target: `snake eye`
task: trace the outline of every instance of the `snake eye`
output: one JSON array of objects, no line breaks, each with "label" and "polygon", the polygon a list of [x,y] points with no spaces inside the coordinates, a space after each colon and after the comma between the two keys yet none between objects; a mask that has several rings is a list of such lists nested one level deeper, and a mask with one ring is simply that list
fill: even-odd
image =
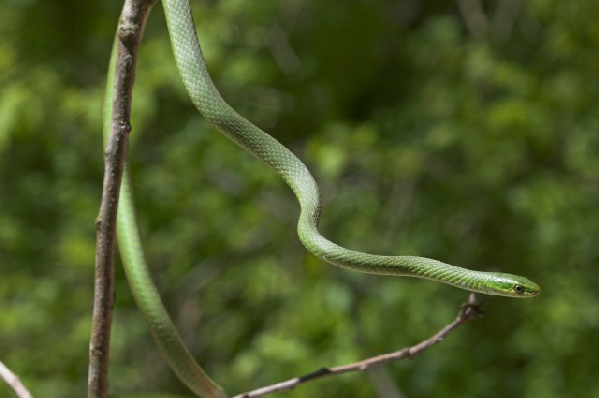
[{"label": "snake eye", "polygon": [[515,284],[513,289],[516,293],[520,294],[524,293],[524,289],[522,285],[518,284]]}]

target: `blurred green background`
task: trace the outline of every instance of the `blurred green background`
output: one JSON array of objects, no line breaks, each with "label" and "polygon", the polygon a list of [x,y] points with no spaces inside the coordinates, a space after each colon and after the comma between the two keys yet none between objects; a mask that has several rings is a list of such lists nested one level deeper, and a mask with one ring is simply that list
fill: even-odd
[{"label": "blurred green background", "polygon": [[[599,397],[599,279],[596,267],[599,257],[599,110],[599,5],[598,1],[516,0],[489,1],[351,0],[336,3],[313,0],[195,0],[192,6],[209,67],[222,94],[237,110],[283,142],[306,162],[321,185],[324,201],[323,234],[350,248],[383,254],[421,255],[481,270],[496,270],[525,275],[541,284],[544,293],[530,301],[484,296],[487,316],[458,329],[448,340],[416,359],[303,385],[285,397]],[[153,274],[169,310],[190,348],[209,373],[231,394],[416,343],[452,320],[468,293],[439,283],[356,273],[324,264],[304,250],[294,232],[299,208],[290,190],[268,169],[211,128],[192,108],[176,72],[160,4],[152,10],[140,57],[135,91],[131,159],[138,211]],[[86,392],[95,242],[94,220],[99,208],[102,175],[101,100],[110,49],[121,2],[2,0],[0,12],[0,359],[21,376],[36,397],[82,397]],[[111,396],[120,398],[189,397],[190,393],[177,382],[154,348],[119,267],[111,357]],[[0,383],[0,397],[11,395]]]}]

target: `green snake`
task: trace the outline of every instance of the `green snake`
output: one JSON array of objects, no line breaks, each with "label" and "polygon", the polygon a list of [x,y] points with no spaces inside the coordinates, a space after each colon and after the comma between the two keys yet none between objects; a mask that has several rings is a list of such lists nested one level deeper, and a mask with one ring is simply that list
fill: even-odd
[{"label": "green snake", "polygon": [[[346,249],[324,238],[317,229],[321,213],[321,198],[318,185],[304,164],[289,150],[272,137],[240,115],[224,101],[213,83],[207,70],[197,36],[188,0],[162,0],[173,50],[179,73],[193,103],[202,115],[222,133],[270,167],[282,178],[295,194],[301,208],[297,229],[299,237],[306,249],[321,259],[331,264],[367,273],[423,278],[452,285],[459,288],[479,293],[523,298],[538,295],[541,291],[539,285],[524,277],[504,273],[475,271],[446,264],[436,260],[413,256],[386,256],[369,254]],[[159,294],[151,279],[145,260],[134,211],[129,174],[126,168],[122,183],[118,211],[118,242],[127,277],[137,304],[159,349],[180,380],[199,396],[209,398],[222,398],[226,396],[196,363],[179,336],[161,301]],[[104,122],[105,137],[110,128],[114,65],[111,65],[107,86]]]}]

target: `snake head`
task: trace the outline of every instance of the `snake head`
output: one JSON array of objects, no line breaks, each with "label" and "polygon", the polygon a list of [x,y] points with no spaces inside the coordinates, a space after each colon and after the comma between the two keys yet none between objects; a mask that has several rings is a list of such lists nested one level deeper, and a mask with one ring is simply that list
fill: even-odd
[{"label": "snake head", "polygon": [[488,282],[490,287],[493,291],[492,294],[520,298],[524,298],[533,297],[541,293],[541,287],[536,283],[524,277],[505,273],[493,273],[492,279]]}]

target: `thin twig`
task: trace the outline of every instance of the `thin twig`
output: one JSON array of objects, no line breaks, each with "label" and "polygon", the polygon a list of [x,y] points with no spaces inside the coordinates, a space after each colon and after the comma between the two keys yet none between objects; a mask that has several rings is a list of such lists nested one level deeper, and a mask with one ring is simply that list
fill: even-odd
[{"label": "thin twig", "polygon": [[114,78],[114,91],[111,130],[104,154],[105,163],[102,200],[99,215],[96,221],[97,236],[95,268],[95,286],[92,328],[89,351],[88,398],[106,398],[108,394],[108,371],[111,321],[114,298],[114,257],[116,241],[116,222],[119,193],[128,144],[128,139],[131,128],[130,123],[131,101],[137,55],[149,9],[156,0],[125,0],[117,32],[117,54]]},{"label": "thin twig", "polygon": [[328,376],[332,376],[355,371],[363,371],[375,365],[379,365],[387,362],[399,360],[412,357],[423,352],[428,348],[440,342],[444,339],[455,329],[461,325],[474,318],[481,315],[480,304],[476,303],[475,295],[471,293],[467,303],[463,304],[456,319],[431,337],[413,346],[405,348],[392,353],[375,356],[358,362],[331,368],[323,368],[303,376],[294,378],[286,381],[261,388],[235,396],[234,398],[256,398],[275,393],[292,389],[301,384]]},{"label": "thin twig", "polygon": [[18,398],[32,398],[30,393],[17,376],[0,361],[0,377],[4,380],[7,385],[11,387]]}]

